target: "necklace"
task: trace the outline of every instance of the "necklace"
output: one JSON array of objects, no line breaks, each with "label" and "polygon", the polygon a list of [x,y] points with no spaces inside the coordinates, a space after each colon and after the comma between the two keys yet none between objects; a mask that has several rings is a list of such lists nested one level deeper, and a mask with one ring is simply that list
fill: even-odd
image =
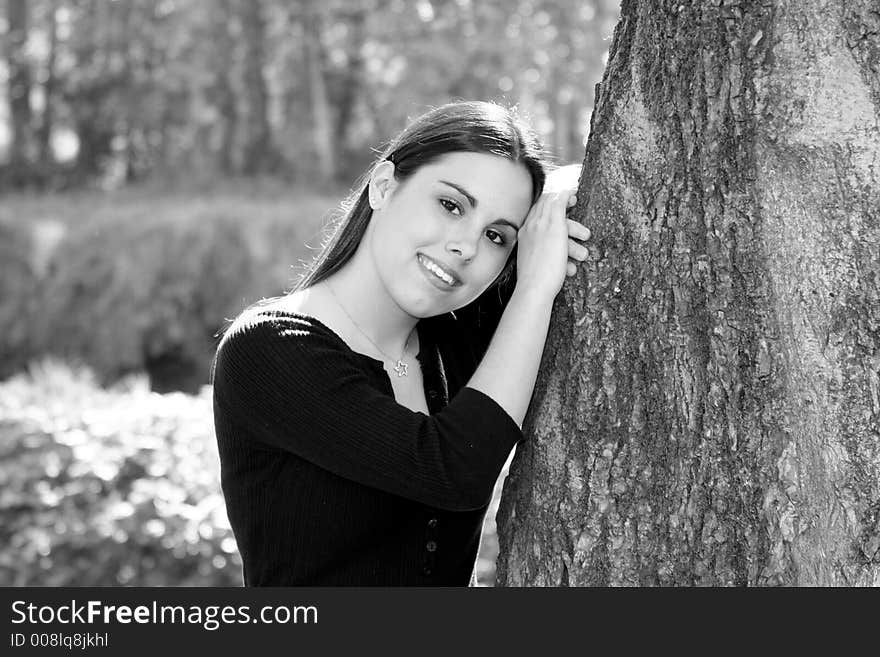
[{"label": "necklace", "polygon": [[[351,322],[364,337],[389,361],[395,362],[395,359],[390,357],[373,341],[348,312],[339,300],[332,287],[328,282],[325,283],[336,303]],[[407,372],[408,364],[402,360],[412,335],[412,331],[404,344],[402,355],[397,360],[393,368],[398,377],[408,376]]]}]

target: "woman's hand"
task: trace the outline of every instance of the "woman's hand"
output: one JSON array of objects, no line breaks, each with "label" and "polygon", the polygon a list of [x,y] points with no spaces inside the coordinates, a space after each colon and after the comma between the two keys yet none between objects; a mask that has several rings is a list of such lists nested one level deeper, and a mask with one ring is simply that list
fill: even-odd
[{"label": "woman's hand", "polygon": [[571,191],[544,193],[533,206],[518,234],[517,273],[517,286],[521,283],[529,289],[555,297],[561,288],[566,274],[573,276],[576,272],[576,264],[586,259],[587,249],[576,241],[590,238],[590,231],[583,225],[566,217],[567,208],[575,204],[576,198]]},{"label": "woman's hand", "polygon": [[[565,185],[561,185],[560,177],[552,178],[555,172],[548,177],[549,188],[532,207],[518,235],[517,272],[517,285],[522,284],[532,290],[555,297],[561,288],[566,275],[575,276],[577,269],[576,264],[586,259],[587,249],[577,242],[589,239],[591,231],[583,225],[566,217],[567,209],[575,205],[577,177],[572,175],[572,167],[565,167],[557,171],[565,171]],[[576,167],[579,174],[580,167]]]},{"label": "woman's hand", "polygon": [[[569,218],[567,222],[569,238],[568,243],[568,255],[569,259],[567,263],[566,274],[570,277],[575,276],[577,272],[577,263],[584,261],[588,255],[588,251],[586,247],[578,243],[580,241],[585,241],[589,239],[591,235],[590,230],[582,224]],[[573,207],[577,201],[574,189],[568,199],[568,208]]]}]

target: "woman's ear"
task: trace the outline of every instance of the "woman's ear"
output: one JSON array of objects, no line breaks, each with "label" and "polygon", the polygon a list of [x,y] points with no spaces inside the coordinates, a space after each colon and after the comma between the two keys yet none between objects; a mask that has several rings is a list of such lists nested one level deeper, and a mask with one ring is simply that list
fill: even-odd
[{"label": "woman's ear", "polygon": [[372,172],[368,188],[370,206],[374,210],[382,208],[388,201],[397,183],[394,176],[395,166],[390,160],[385,160],[376,165]]}]

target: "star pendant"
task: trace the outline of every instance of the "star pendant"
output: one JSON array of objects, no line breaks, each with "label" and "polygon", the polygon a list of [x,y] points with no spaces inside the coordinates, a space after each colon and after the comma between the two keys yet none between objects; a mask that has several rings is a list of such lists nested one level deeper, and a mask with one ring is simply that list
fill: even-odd
[{"label": "star pendant", "polygon": [[399,377],[407,376],[407,369],[408,365],[401,360],[398,360],[396,365],[393,368]]}]

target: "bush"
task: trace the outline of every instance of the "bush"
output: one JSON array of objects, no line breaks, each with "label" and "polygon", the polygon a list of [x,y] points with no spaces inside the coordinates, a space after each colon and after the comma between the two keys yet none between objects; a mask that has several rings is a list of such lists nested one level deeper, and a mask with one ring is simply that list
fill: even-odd
[{"label": "bush", "polygon": [[142,223],[93,224],[74,232],[56,253],[49,276],[42,283],[44,331],[37,336],[38,351],[80,359],[96,370],[103,382],[110,382],[131,372],[147,370],[158,390],[181,389],[193,392],[206,382],[216,334],[226,315],[234,312],[255,279],[251,259],[234,218],[219,217],[208,222],[174,222],[160,218]]},{"label": "bush", "polygon": [[145,377],[128,379],[114,390],[100,390],[90,372],[43,360],[27,374],[16,376],[0,386],[0,586],[240,586],[240,559],[226,515],[219,484],[219,467],[211,414],[210,387],[194,397],[179,393],[160,395],[150,392]]},{"label": "bush", "polygon": [[[0,335],[23,335],[26,343],[17,342],[0,351],[0,378],[21,368],[26,356],[52,355],[90,367],[105,386],[131,373],[147,371],[153,390],[197,392],[207,381],[219,331],[246,306],[263,297],[281,294],[294,280],[293,266],[308,256],[306,241],[316,235],[322,218],[334,203],[330,198],[316,197],[254,198],[241,195],[208,199],[193,196],[167,197],[148,201],[138,197],[111,201],[94,199],[92,211],[87,199],[71,197],[79,216],[65,220],[66,231],[39,280],[23,280],[25,269],[8,278],[17,282],[0,311]],[[32,216],[19,224],[34,231],[33,219],[46,215],[28,207],[23,214]],[[23,314],[19,308],[30,296],[29,315]],[[27,231],[17,230],[21,241],[27,239]]]}]

